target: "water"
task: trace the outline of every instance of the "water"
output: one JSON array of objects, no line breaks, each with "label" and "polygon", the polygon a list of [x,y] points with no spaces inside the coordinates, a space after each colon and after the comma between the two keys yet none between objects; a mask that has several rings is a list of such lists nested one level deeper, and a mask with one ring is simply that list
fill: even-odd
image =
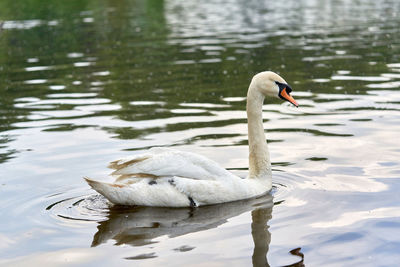
[{"label": "water", "polygon": [[[284,266],[396,266],[400,260],[400,171],[398,138],[400,130],[400,2],[392,0],[362,1],[323,1],[311,0],[270,3],[259,1],[144,1],[13,1],[5,0],[0,3],[0,170],[0,265],[85,266],[135,265],[144,266],[250,266]],[[140,153],[153,146],[164,146],[199,153],[212,159],[241,176],[245,176],[248,169],[245,94],[252,74],[268,69],[280,73],[291,85],[300,107],[296,109],[278,100],[267,100],[264,106],[265,125],[273,167],[273,192],[263,198],[195,209],[128,208],[114,207],[88,187],[81,177],[86,176],[107,180],[107,162],[132,154]]]}]

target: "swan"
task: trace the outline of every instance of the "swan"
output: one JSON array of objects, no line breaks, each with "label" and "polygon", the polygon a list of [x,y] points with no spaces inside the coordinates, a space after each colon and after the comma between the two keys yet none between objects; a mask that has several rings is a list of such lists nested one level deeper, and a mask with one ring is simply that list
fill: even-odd
[{"label": "swan", "polygon": [[167,148],[156,147],[152,148],[145,153],[117,160],[110,163],[109,167],[115,171],[111,175],[117,175],[117,179],[112,183],[101,182],[85,177],[88,184],[96,191],[115,204],[126,205],[164,207],[195,207],[252,198],[266,194],[272,187],[272,177],[270,159],[263,126],[262,108],[265,97],[276,97],[287,101],[298,107],[296,100],[290,94],[292,89],[282,77],[272,71],[265,71],[257,74],[253,77],[249,86],[247,96],[248,139],[249,147],[249,173],[247,178],[243,179],[233,174],[206,157],[189,152],[185,152]]}]

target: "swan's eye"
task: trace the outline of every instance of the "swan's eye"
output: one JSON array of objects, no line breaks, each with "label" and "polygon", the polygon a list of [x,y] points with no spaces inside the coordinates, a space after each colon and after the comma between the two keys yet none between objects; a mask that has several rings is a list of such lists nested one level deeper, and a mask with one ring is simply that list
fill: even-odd
[{"label": "swan's eye", "polygon": [[286,88],[286,91],[289,95],[292,91],[292,89],[288,84],[282,83],[275,81],[275,82],[279,87],[279,94],[281,94],[282,90]]},{"label": "swan's eye", "polygon": [[[274,82],[278,85],[279,89],[279,93],[281,93],[281,91],[287,87],[291,88],[287,85],[287,84],[276,81]],[[291,89],[290,90],[291,92]]]}]

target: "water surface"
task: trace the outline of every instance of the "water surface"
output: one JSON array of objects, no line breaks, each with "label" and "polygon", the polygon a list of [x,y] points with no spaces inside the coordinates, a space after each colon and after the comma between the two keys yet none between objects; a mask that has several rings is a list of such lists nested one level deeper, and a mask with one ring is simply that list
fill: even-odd
[{"label": "water surface", "polygon": [[[310,0],[273,3],[258,1],[141,1],[13,1],[5,0],[0,3],[0,205],[0,265],[87,266],[133,265],[192,266],[286,266],[395,266],[400,260],[400,171],[398,138],[400,130],[400,3],[396,1],[324,1]],[[300,107],[296,109],[277,99],[267,99],[263,108],[264,121],[273,167],[273,189],[270,195],[261,198],[195,209],[175,209],[114,207],[88,187],[82,176],[108,180],[107,162],[126,156],[140,153],[153,146],[164,146],[198,153],[210,158],[244,178],[248,169],[245,94],[252,75],[263,70],[272,70],[281,74],[291,85]]]}]

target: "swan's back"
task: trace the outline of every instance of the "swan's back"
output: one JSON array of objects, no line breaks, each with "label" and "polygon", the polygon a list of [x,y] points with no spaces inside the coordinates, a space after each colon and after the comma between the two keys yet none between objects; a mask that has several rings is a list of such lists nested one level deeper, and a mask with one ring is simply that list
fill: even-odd
[{"label": "swan's back", "polygon": [[194,153],[175,150],[173,149],[156,147],[149,150],[147,153],[132,157],[122,159],[112,162],[109,167],[116,170],[112,173],[115,175],[131,175],[152,177],[156,178],[176,176],[199,180],[218,180],[233,176],[232,174],[220,166],[215,162],[203,156]]}]

